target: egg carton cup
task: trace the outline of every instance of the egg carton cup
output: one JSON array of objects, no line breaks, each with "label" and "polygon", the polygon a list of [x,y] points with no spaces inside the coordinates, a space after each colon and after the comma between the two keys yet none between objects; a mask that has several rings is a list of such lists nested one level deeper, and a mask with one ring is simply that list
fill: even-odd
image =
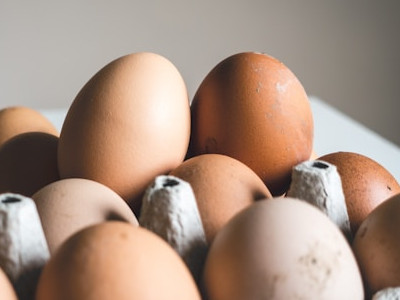
[{"label": "egg carton cup", "polygon": [[8,193],[0,194],[0,268],[6,273],[13,285],[19,300],[25,300],[34,299],[34,294],[38,279],[42,269],[50,257],[46,239],[44,234],[39,216],[34,201],[30,198],[18,194]]},{"label": "egg carton cup", "polygon": [[199,281],[202,268],[206,255],[208,247],[203,225],[201,220],[194,193],[189,183],[177,177],[170,175],[161,175],[156,177],[147,189],[143,198],[141,212],[139,219],[139,224],[160,236],[171,245],[183,259],[197,282]]}]

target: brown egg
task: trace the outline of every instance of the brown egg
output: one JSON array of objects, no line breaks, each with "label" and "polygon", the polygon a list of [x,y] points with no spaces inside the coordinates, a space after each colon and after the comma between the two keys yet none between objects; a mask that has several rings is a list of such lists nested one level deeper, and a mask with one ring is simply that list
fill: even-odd
[{"label": "brown egg", "polygon": [[1,268],[0,271],[0,299],[3,300],[17,300],[17,297],[14,289],[12,285],[7,276]]},{"label": "brown egg", "polygon": [[59,135],[58,131],[50,121],[38,111],[35,110],[28,107],[20,106],[13,106],[11,107],[7,107],[0,110],[0,146],[6,141],[16,135],[27,132],[31,132],[36,131],[43,132],[51,134],[58,136]]},{"label": "brown egg", "polygon": [[81,90],[70,107],[61,130],[58,157],[61,178],[81,177],[97,181],[110,187],[128,202],[138,212],[145,188],[157,175],[166,174],[182,162],[187,151],[190,133],[190,109],[186,87],[182,77],[174,65],[164,57],[151,53],[134,53],[117,59],[111,62],[94,75]]},{"label": "brown egg", "polygon": [[360,272],[356,260],[347,241],[336,225],[323,213],[316,207],[303,201],[291,198],[277,198],[258,201],[241,211],[226,224],[218,233],[211,246],[206,260],[204,272],[204,283],[209,300],[260,299],[338,299],[360,300],[364,299],[362,282]]},{"label": "brown egg", "polygon": [[57,163],[57,148],[59,138],[54,135],[42,132],[28,132],[19,134],[8,140],[0,147],[0,193],[11,192],[21,194],[30,197],[38,190],[46,185],[59,179]]},{"label": "brown egg", "polygon": [[218,153],[231,156],[243,162],[255,171],[268,187],[273,195],[281,195],[289,188],[292,166],[310,158],[313,144],[313,119],[310,104],[306,93],[302,85],[293,73],[282,63],[276,59],[265,54],[245,52],[233,55],[225,59],[213,68],[200,85],[195,95],[191,106],[192,126],[192,133],[188,157],[205,153]]},{"label": "brown egg", "polygon": [[170,174],[189,182],[193,190],[202,220],[207,240],[210,244],[216,234],[228,220],[241,210],[257,200],[272,197],[268,189],[262,181],[251,169],[241,162],[229,156],[217,154],[203,154],[187,160],[171,172]]},{"label": "brown egg", "polygon": [[331,163],[336,166],[341,179],[347,207],[351,228],[354,234],[356,232],[361,223],[375,207],[393,195],[400,193],[400,185],[392,175],[382,166],[372,159],[361,154],[350,152],[335,152],[323,156],[318,159]]},{"label": "brown egg", "polygon": [[71,300],[115,300],[136,299],[145,300],[149,299],[200,300],[199,292],[189,271],[183,261],[173,249],[163,240],[153,233],[141,227],[135,226],[122,222],[112,221],[88,227],[76,233],[64,243],[46,265],[43,270],[38,284],[36,300]]},{"label": "brown egg", "polygon": [[138,225],[138,221],[129,207],[123,199],[111,189],[97,182],[91,180],[78,178],[73,178],[69,179],[65,179],[54,182],[44,187],[34,194],[32,197],[36,204],[51,255],[62,243],[73,234],[82,228],[108,220],[119,220],[128,222],[134,225]]},{"label": "brown egg", "polygon": [[355,236],[353,243],[353,250],[359,264],[364,279],[367,292],[372,294],[384,288],[400,286],[400,193],[393,196],[376,207],[361,224]]}]

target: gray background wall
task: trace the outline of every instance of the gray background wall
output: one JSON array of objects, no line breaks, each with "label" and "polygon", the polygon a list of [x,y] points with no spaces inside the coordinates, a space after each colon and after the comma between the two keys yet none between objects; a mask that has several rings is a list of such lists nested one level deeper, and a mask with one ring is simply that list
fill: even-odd
[{"label": "gray background wall", "polygon": [[400,2],[396,0],[371,1],[367,0],[339,1],[303,0],[285,0],[269,1],[265,0],[229,1],[206,0],[198,1],[170,0],[129,1],[117,0],[80,1],[74,0],[61,2],[47,0],[29,1],[0,0],[0,107],[19,104],[39,108],[67,108],[83,84],[100,68],[113,59],[130,52],[151,51],[164,55],[178,67],[186,81],[191,98],[203,78],[214,65],[227,56],[242,51],[259,51],[269,53],[282,61],[298,76],[309,94],[317,96],[400,146],[399,88],[400,78]]}]

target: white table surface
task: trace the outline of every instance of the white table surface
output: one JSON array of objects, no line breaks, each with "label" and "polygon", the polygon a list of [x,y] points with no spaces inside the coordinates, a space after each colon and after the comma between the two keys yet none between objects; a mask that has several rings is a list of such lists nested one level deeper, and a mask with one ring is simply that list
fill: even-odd
[{"label": "white table surface", "polygon": [[[346,151],[360,153],[378,162],[383,166],[400,182],[400,147],[392,143],[366,127],[355,121],[346,115],[327,104],[318,97],[310,96],[310,100],[314,118],[314,149],[318,156],[339,151]],[[64,109],[44,109],[40,110],[60,131],[68,108]]]},{"label": "white table surface", "polygon": [[384,138],[373,131],[352,119],[343,113],[315,97],[310,97],[314,119],[314,149],[318,155],[322,155],[333,152],[342,151],[356,152],[365,155],[383,165],[400,183],[400,147]]}]

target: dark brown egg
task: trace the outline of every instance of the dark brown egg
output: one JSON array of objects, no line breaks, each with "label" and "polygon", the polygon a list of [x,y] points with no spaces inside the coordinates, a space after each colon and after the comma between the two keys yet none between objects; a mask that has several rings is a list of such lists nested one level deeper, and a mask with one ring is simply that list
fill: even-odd
[{"label": "dark brown egg", "polygon": [[16,135],[27,132],[31,132],[36,131],[43,132],[51,134],[58,136],[59,135],[58,131],[52,123],[43,115],[40,112],[25,106],[14,106],[10,107],[7,107],[0,110],[0,146],[6,141]]},{"label": "dark brown egg", "polygon": [[21,194],[30,197],[38,190],[46,185],[59,179],[57,163],[57,148],[59,138],[54,135],[42,132],[27,132],[15,136],[4,143],[0,148],[0,193],[11,192]]},{"label": "dark brown egg", "polygon": [[289,186],[292,166],[310,158],[313,145],[313,119],[310,104],[306,93],[302,85],[295,75],[283,63],[268,55],[259,53],[246,52],[233,55],[225,59],[213,68],[200,85],[195,95],[191,106],[192,126],[192,133],[188,157],[205,153],[221,153],[235,158],[246,164],[258,174],[267,186],[273,195],[282,195]]},{"label": "dark brown egg", "polygon": [[336,166],[341,179],[351,227],[354,234],[362,222],[373,209],[388,198],[396,194],[400,193],[400,185],[389,171],[372,159],[364,155],[351,152],[335,152],[323,156],[318,159],[331,163]]},{"label": "dark brown egg", "polygon": [[269,190],[258,176],[251,169],[241,162],[229,156],[217,154],[203,154],[187,160],[171,172],[170,174],[180,178],[190,183],[194,192],[208,242],[211,242],[218,231],[237,213],[257,200],[271,197]]},{"label": "dark brown egg", "polygon": [[355,236],[353,243],[353,251],[357,259],[364,279],[367,292],[373,294],[380,290],[391,287],[400,287],[400,193],[391,197],[376,207],[361,224]]}]

